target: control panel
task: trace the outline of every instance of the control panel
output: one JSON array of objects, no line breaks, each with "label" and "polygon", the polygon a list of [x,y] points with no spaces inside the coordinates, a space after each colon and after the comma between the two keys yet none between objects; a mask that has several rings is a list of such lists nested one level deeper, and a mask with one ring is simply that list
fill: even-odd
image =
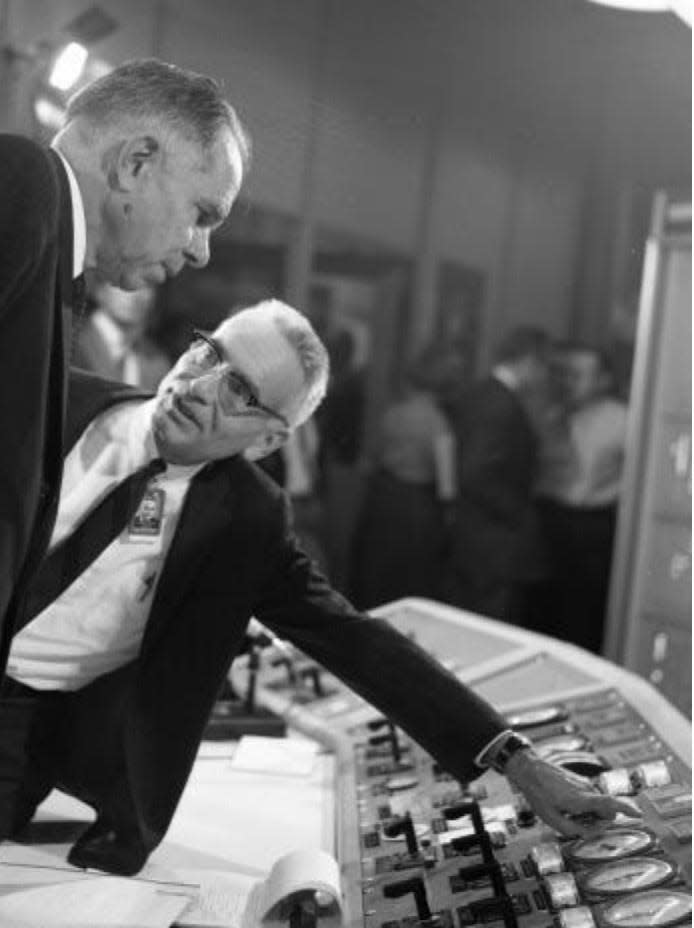
[{"label": "control panel", "polygon": [[361,921],[370,928],[413,928],[419,925],[464,926],[498,923],[508,926],[652,926],[691,921],[691,784],[688,770],[613,689],[593,695],[508,716],[510,725],[530,736],[542,756],[594,782],[604,793],[632,796],[643,812],[643,821],[626,820],[582,840],[566,840],[543,823],[505,778],[491,770],[470,784],[454,782],[429,756],[384,719],[375,719],[352,730],[360,873],[353,873],[361,890]]},{"label": "control panel", "polygon": [[[513,728],[530,738],[540,756],[593,783],[603,793],[630,797],[641,809],[642,820],[624,819],[580,839],[566,839],[542,822],[506,778],[491,770],[469,784],[456,781],[416,743],[337,680],[301,655],[268,652],[251,682],[243,665],[235,669],[236,689],[251,685],[259,702],[283,716],[288,724],[322,740],[337,753],[338,858],[341,866],[347,926],[351,928],[457,928],[484,924],[526,928],[635,928],[691,924],[691,771],[683,745],[691,735],[688,723],[646,684],[619,668],[575,648],[463,615],[418,603],[390,613],[396,626],[409,635],[414,613],[418,641],[431,652],[448,653],[447,667],[497,705]],[[474,645],[484,659],[475,662]]]}]

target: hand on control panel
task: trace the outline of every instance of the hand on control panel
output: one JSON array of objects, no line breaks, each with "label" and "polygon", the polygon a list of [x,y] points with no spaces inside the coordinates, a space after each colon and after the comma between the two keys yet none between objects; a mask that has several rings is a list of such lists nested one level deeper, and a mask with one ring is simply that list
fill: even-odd
[{"label": "hand on control panel", "polygon": [[603,795],[586,780],[541,759],[531,750],[522,750],[516,752],[508,761],[503,772],[523,794],[536,813],[549,825],[565,836],[587,835],[606,820],[611,821],[620,813],[633,818],[641,818],[641,812],[635,804],[626,799]]}]

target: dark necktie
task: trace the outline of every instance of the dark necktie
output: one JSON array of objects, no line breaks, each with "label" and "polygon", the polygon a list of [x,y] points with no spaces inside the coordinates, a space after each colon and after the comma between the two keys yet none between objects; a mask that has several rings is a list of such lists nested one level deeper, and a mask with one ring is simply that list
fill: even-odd
[{"label": "dark necktie", "polygon": [[105,497],[86,517],[76,530],[53,549],[40,565],[34,577],[26,601],[21,625],[26,624],[61,595],[89,566],[121,532],[137,509],[150,479],[165,469],[165,463],[160,459],[156,459],[134,472]]}]

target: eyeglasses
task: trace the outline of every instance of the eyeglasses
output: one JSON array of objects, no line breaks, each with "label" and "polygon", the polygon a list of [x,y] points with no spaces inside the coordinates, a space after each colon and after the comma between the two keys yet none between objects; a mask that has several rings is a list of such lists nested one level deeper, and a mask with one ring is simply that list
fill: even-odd
[{"label": "eyeglasses", "polygon": [[198,330],[193,330],[191,343],[186,354],[186,365],[200,376],[218,371],[220,375],[218,386],[218,398],[222,411],[227,415],[233,415],[242,412],[259,413],[278,420],[289,429],[289,423],[285,416],[265,405],[260,401],[255,391],[243,375],[231,368],[226,361],[221,348],[215,338]]}]

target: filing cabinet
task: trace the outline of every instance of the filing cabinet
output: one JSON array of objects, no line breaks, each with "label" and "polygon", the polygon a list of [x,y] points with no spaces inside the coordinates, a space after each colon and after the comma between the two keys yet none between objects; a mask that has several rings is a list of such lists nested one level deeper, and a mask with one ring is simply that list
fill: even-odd
[{"label": "filing cabinet", "polygon": [[674,202],[664,194],[656,196],[651,233],[646,247],[632,383],[625,469],[614,556],[605,655],[642,675],[662,690],[679,709],[691,716],[691,568],[692,546],[691,521],[691,356],[692,334],[691,251],[691,205]]}]

